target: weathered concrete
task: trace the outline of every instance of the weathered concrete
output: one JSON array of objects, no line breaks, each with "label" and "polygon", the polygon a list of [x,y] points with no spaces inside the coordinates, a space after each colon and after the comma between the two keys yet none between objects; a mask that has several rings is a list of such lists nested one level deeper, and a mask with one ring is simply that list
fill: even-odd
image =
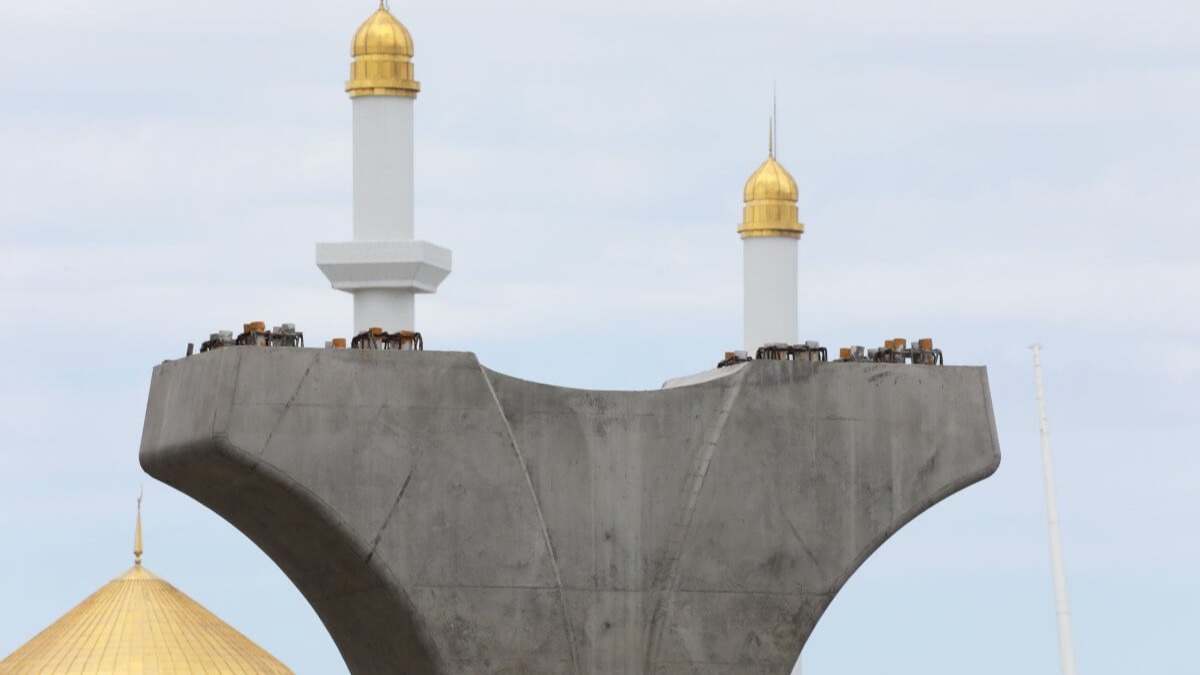
[{"label": "weathered concrete", "polygon": [[892,533],[927,507],[995,471],[999,456],[985,369],[836,363],[754,362],[730,376],[692,386],[645,392],[582,391],[522,381],[483,368],[470,353],[275,349],[225,348],[155,368],[141,448],[141,464],[150,474],[200,500],[250,537],[277,563],[312,603],[356,675],[408,673],[787,674],[819,617],[854,570]]}]

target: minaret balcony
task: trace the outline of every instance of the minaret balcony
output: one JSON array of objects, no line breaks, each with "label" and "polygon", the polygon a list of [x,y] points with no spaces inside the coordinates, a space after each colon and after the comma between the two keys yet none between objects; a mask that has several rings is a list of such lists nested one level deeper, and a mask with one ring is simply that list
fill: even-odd
[{"label": "minaret balcony", "polygon": [[316,256],[317,265],[330,281],[334,289],[346,291],[387,288],[394,289],[409,289],[417,293],[433,293],[452,270],[452,255],[450,250],[424,241],[354,241],[356,242],[317,243]]}]

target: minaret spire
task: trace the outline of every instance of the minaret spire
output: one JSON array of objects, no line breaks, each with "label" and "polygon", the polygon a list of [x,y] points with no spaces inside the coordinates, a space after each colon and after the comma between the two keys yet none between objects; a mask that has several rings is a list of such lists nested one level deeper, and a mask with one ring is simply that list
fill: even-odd
[{"label": "minaret spire", "polygon": [[772,112],[770,120],[769,139],[769,155],[772,159],[775,157],[777,114],[777,86],[773,80],[772,105]]},{"label": "minaret spire", "polygon": [[141,517],[141,504],[144,492],[140,489],[137,501],[137,514],[135,532],[135,541],[134,545],[135,565],[140,566],[143,552],[143,541]]}]

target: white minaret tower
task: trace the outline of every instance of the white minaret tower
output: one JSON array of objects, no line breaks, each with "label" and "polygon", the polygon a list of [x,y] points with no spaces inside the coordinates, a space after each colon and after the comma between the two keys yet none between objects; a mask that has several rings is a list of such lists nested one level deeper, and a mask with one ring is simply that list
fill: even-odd
[{"label": "white minaret tower", "polygon": [[779,343],[794,344],[798,342],[798,242],[805,228],[798,218],[798,189],[795,180],[774,157],[774,124],[772,120],[768,158],[749,179],[744,190],[744,217],[738,231],[743,240],[744,268],[744,347],[752,357],[758,348],[766,344]]},{"label": "white minaret tower", "polygon": [[414,294],[434,292],[451,270],[451,251],[414,238],[414,102],[420,87],[412,71],[413,41],[408,31],[389,11],[382,0],[379,8],[358,30],[353,41],[351,75],[346,87],[353,105],[353,242],[317,244],[316,263],[334,287],[354,295],[354,333],[378,327],[390,332],[415,329]]}]

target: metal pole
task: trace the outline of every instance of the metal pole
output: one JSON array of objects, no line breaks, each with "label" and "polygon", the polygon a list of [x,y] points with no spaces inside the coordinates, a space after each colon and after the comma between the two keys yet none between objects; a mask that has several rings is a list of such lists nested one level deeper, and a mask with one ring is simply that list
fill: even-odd
[{"label": "metal pole", "polygon": [[1044,389],[1040,353],[1040,345],[1035,343],[1030,347],[1033,353],[1037,402],[1039,411],[1042,458],[1044,474],[1047,513],[1049,529],[1060,656],[1061,675],[1076,675],[1076,667],[1063,561],[1059,522],[1056,503],[1056,495],[1045,405]]}]

